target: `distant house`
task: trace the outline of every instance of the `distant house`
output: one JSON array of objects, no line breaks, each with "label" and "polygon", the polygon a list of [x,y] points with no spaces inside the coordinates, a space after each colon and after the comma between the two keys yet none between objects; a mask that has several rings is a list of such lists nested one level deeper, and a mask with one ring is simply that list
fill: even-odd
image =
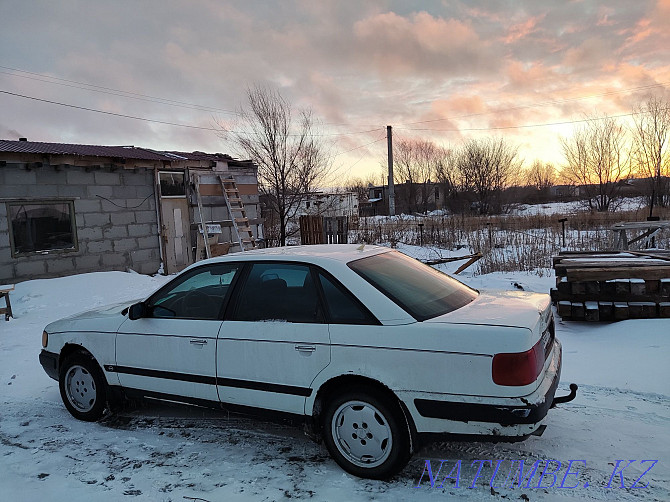
[{"label": "distant house", "polygon": [[332,216],[358,216],[358,199],[355,193],[351,192],[318,192],[313,192],[306,195],[299,208],[298,215],[320,215],[329,217]]},{"label": "distant house", "polygon": [[[258,216],[258,187],[256,166],[250,161],[239,161],[227,155],[196,152],[162,152],[136,147],[82,145],[0,140],[0,283],[97,271],[132,269],[141,273],[156,273],[162,265],[166,273],[177,272],[195,261],[201,219],[210,226],[210,241],[233,242],[232,223],[225,202],[219,176],[235,180],[255,236],[262,236],[262,221]],[[200,212],[194,183],[200,180]]]},{"label": "distant house", "polygon": [[[444,183],[430,182],[425,184],[408,182],[394,185],[395,203],[395,214],[405,214],[420,213],[445,208],[445,198],[448,186]],[[368,200],[359,204],[359,216],[389,215],[389,190],[388,185],[368,186]]]}]

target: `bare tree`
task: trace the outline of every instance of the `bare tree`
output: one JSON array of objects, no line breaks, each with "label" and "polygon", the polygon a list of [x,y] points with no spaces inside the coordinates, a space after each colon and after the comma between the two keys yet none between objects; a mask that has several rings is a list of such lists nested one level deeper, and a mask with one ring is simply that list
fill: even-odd
[{"label": "bare tree", "polygon": [[495,139],[489,138],[480,140],[473,139],[466,142],[457,152],[456,168],[464,188],[472,192],[476,198],[476,205],[480,214],[495,213],[501,212],[504,204],[503,197],[503,190],[508,187],[515,181],[517,173],[520,169],[521,162],[518,156],[518,149],[510,145],[502,138]]},{"label": "bare tree", "polygon": [[414,140],[400,139],[394,143],[394,182],[399,183],[405,183],[407,187],[405,192],[407,199],[407,209],[411,212],[418,210],[427,212],[432,195],[433,188],[437,181],[438,173],[447,174],[446,166],[448,151],[432,142],[425,140]]},{"label": "bare tree", "polygon": [[416,185],[419,175],[416,169],[415,162],[415,151],[414,144],[411,140],[399,139],[393,143],[393,164],[394,183],[405,183],[407,187],[405,192],[406,200],[406,206],[409,212],[415,211],[417,195]]},{"label": "bare tree", "polygon": [[259,85],[255,85],[247,90],[248,108],[242,111],[241,132],[229,132],[222,126],[222,137],[230,137],[241,154],[250,158],[258,165],[258,174],[261,194],[266,195],[266,207],[275,214],[278,227],[278,244],[282,246],[286,244],[288,222],[295,216],[301,204],[325,177],[329,169],[330,161],[325,152],[325,147],[313,134],[315,123],[311,110],[298,110],[298,117],[294,118],[294,107],[276,90]]},{"label": "bare tree", "polygon": [[604,211],[615,209],[620,198],[621,182],[629,170],[629,148],[625,129],[614,119],[606,116],[593,118],[584,125],[577,128],[571,138],[561,138],[561,143],[566,162],[561,172],[561,177],[579,188],[580,194],[585,196],[585,202],[591,210]]},{"label": "bare tree", "polygon": [[349,178],[344,184],[342,188],[346,191],[355,193],[360,203],[361,202],[366,202],[369,197],[369,189],[371,186],[375,186],[379,184],[377,179],[373,175],[369,175],[365,179],[358,177]]},{"label": "bare tree", "polygon": [[533,187],[540,191],[546,191],[555,184],[556,178],[556,172],[553,166],[549,163],[543,163],[536,159],[531,166],[524,172],[524,181],[526,186]]},{"label": "bare tree", "polygon": [[423,213],[427,213],[428,209],[428,205],[435,185],[438,171],[441,167],[445,160],[446,150],[429,141],[416,141],[414,145],[416,171],[418,175],[420,205]]},{"label": "bare tree", "polygon": [[632,129],[633,143],[633,159],[635,163],[638,175],[649,179],[648,194],[650,208],[649,217],[653,216],[653,209],[655,204],[665,207],[670,204],[670,188],[667,177],[670,173],[670,102],[652,96],[647,102],[633,110],[634,125]]}]

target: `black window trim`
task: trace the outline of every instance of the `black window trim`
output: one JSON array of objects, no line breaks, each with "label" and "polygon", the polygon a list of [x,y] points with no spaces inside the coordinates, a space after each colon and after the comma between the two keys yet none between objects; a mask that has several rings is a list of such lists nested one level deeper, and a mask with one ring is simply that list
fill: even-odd
[{"label": "black window trim", "polygon": [[[312,265],[312,272],[326,317],[327,324],[348,325],[383,325],[366,306],[339,281],[331,273],[316,265]],[[328,303],[325,297],[325,293],[319,277],[319,273],[323,275],[342,293],[348,298],[361,310],[365,313],[370,322],[350,321],[337,321],[332,319]]]},{"label": "black window trim", "polygon": [[224,314],[230,301],[231,297],[239,278],[247,267],[245,261],[224,261],[222,262],[204,264],[191,269],[187,272],[179,275],[172,280],[168,282],[156,291],[148,298],[143,302],[150,308],[154,306],[152,304],[154,299],[176,283],[177,285],[181,284],[196,274],[205,269],[220,265],[238,265],[238,269],[229,286],[216,319],[205,319],[186,317],[158,317],[154,319],[200,320],[201,321],[212,321],[221,322],[224,318]]},{"label": "black window trim", "polygon": [[[236,288],[233,292],[235,298],[228,304],[223,317],[223,321],[248,322],[260,322],[258,321],[243,321],[234,319],[240,303],[242,289],[246,283],[254,265],[259,264],[277,264],[300,265],[308,268],[310,275],[314,281],[314,275],[312,270],[313,264],[305,262],[288,260],[256,260],[252,261],[245,261],[244,271],[235,278]],[[315,323],[298,322],[286,321],[294,324],[328,324],[328,320],[322,294],[319,288],[320,284],[315,281],[315,286],[318,292],[319,307],[324,317],[323,321]],[[233,284],[231,283],[231,291]]]},{"label": "black window trim", "polygon": [[[11,255],[12,258],[19,258],[29,256],[58,254],[79,252],[79,247],[77,231],[75,202],[78,198],[21,198],[17,199],[5,200]],[[11,211],[11,207],[18,205],[37,205],[39,204],[67,204],[70,209],[71,224],[73,247],[57,249],[52,249],[24,252],[16,252]]]}]

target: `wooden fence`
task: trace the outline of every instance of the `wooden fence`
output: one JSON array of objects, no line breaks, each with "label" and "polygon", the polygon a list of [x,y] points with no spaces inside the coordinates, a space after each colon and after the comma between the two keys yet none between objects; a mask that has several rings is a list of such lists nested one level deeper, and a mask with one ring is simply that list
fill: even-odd
[{"label": "wooden fence", "polygon": [[331,217],[304,215],[299,218],[301,240],[301,244],[305,245],[320,244],[346,244],[348,241],[348,218],[345,216]]}]

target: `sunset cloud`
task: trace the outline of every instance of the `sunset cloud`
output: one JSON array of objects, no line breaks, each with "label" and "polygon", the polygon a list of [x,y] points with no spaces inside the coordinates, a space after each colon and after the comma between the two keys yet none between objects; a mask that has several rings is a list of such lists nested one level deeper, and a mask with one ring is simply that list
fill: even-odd
[{"label": "sunset cloud", "polygon": [[[39,76],[0,68],[0,89],[49,100],[146,118],[210,128],[216,118],[234,127],[248,86],[261,82],[276,87],[297,107],[311,107],[334,150],[341,172],[377,171],[385,146],[383,141],[365,146],[383,136],[385,125],[392,125],[396,135],[424,138],[452,147],[467,138],[498,134],[520,146],[524,157],[560,162],[558,135],[570,126],[546,127],[541,124],[576,120],[593,111],[615,114],[629,113],[632,105],[652,93],[667,95],[670,86],[670,0],[559,2],[547,0],[513,3],[474,1],[432,2],[377,0],[362,2],[287,0],[282,2],[194,0],[189,3],[157,0],[104,2],[7,0],[0,3],[2,57],[0,66],[33,72]],[[172,127],[145,121],[116,118],[0,94],[0,136],[16,140],[18,132],[34,140],[108,144],[134,144],[153,148],[236,152],[213,131]],[[49,77],[97,85],[96,90]],[[104,91],[101,87],[127,92]]]}]

